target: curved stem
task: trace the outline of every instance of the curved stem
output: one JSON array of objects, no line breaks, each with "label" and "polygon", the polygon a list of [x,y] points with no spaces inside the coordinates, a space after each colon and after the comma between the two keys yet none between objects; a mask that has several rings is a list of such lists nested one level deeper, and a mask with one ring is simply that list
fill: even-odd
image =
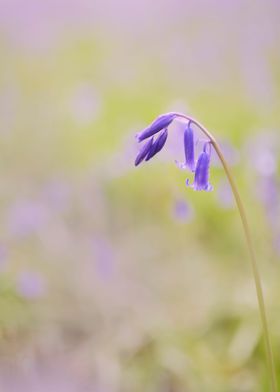
[{"label": "curved stem", "polygon": [[231,187],[238,209],[242,223],[245,235],[251,263],[255,284],[258,301],[260,315],[263,329],[265,346],[267,355],[268,369],[270,374],[271,388],[272,392],[277,392],[277,385],[275,367],[271,343],[268,328],[264,299],[260,276],[258,269],[253,245],[249,227],[244,207],[239,193],[232,174],[218,144],[215,139],[205,127],[196,120],[189,116],[177,112],[175,116],[183,118],[197,125],[202,132],[209,138],[221,162]]}]

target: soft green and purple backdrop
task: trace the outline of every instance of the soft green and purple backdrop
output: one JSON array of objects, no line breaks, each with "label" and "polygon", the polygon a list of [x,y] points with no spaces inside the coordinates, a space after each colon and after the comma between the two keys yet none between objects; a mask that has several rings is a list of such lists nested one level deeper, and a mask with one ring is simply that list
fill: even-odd
[{"label": "soft green and purple backdrop", "polygon": [[262,278],[277,369],[280,375],[280,158],[280,3],[276,0],[141,0],[0,0],[0,390],[6,392],[263,392],[269,389],[255,290],[240,222],[223,172],[215,156],[212,157],[211,180],[214,192],[195,192],[184,185],[189,174],[178,170],[173,160],[183,158],[182,128],[172,125],[167,149],[149,163],[133,168],[137,148],[134,135],[161,113],[177,110],[194,116],[214,133],[231,165],[247,208]]}]

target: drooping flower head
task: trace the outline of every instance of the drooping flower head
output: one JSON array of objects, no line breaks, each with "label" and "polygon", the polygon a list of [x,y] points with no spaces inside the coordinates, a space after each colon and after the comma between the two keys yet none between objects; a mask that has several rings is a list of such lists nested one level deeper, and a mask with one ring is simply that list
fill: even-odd
[{"label": "drooping flower head", "polygon": [[[209,172],[211,148],[211,144],[210,140],[205,143],[203,150],[196,163],[195,156],[195,149],[193,125],[194,121],[189,119],[184,131],[184,136],[182,142],[184,146],[185,157],[185,161],[181,163],[176,162],[181,169],[189,169],[191,172],[195,172],[194,182],[191,186],[194,190],[203,190],[208,191],[212,190],[212,186],[209,183]],[[141,132],[136,135],[138,142],[146,140],[145,143],[140,150],[135,160],[135,166],[138,166],[141,162],[149,160],[162,150],[168,138],[168,127],[176,117],[182,117],[182,115],[174,113],[168,113],[160,116]],[[186,181],[187,186],[190,186],[189,180]],[[154,141],[154,136],[158,133],[159,134]]]}]

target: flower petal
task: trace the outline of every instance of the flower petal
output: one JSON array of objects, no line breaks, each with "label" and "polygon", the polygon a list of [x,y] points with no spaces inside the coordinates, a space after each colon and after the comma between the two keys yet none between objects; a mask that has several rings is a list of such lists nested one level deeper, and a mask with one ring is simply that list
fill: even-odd
[{"label": "flower petal", "polygon": [[194,147],[194,136],[193,131],[191,127],[191,122],[189,122],[184,132],[184,140],[185,160],[185,164],[191,171],[195,171],[195,166]]},{"label": "flower petal", "polygon": [[192,187],[194,190],[199,191],[211,191],[213,188],[211,184],[209,182],[209,173],[210,161],[211,145],[208,141],[204,146],[203,150],[198,159],[195,171],[195,175],[194,182],[191,186],[188,179],[185,184]]},{"label": "flower petal", "polygon": [[143,145],[138,154],[135,160],[135,166],[138,166],[145,158],[149,152],[151,147],[152,147],[153,143],[153,138],[151,138]]},{"label": "flower petal", "polygon": [[147,138],[152,136],[154,135],[163,129],[169,126],[176,116],[176,114],[172,113],[167,113],[169,114],[164,114],[160,116],[151,124],[145,129],[143,131],[136,135],[137,140],[140,142]]},{"label": "flower petal", "polygon": [[160,151],[164,146],[167,139],[168,133],[167,127],[159,136],[150,149],[145,159],[147,161],[149,160]]}]

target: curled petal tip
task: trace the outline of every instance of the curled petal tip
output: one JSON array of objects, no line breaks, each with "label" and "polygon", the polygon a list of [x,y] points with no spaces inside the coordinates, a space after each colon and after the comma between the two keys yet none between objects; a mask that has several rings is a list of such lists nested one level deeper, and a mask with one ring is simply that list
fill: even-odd
[{"label": "curled petal tip", "polygon": [[191,184],[190,183],[189,179],[186,180],[186,185],[187,187],[191,187],[193,190],[198,191],[204,191],[209,192],[213,190],[213,186],[209,183],[208,184],[204,186],[200,186],[194,182],[195,183]]}]

